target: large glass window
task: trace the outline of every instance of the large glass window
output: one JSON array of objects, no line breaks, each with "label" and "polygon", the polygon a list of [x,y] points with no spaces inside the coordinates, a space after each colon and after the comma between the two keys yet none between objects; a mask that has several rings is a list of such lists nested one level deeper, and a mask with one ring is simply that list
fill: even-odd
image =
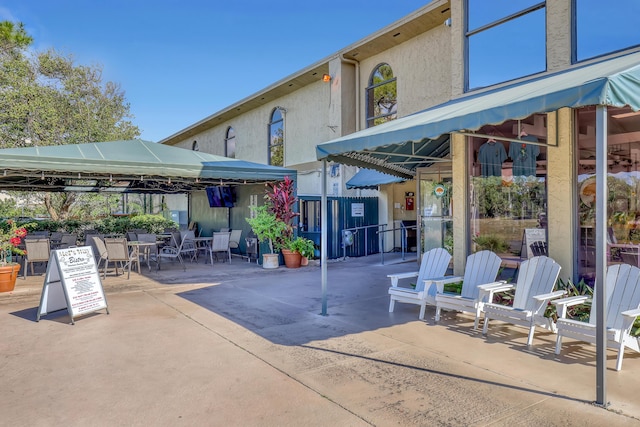
[{"label": "large glass window", "polygon": [[470,155],[470,223],[472,252],[487,249],[498,253],[503,259],[516,261],[534,256],[536,248],[530,246],[535,242],[540,242],[539,247],[546,247],[546,234],[547,222],[546,210],[547,202],[546,187],[547,181],[546,160],[547,150],[545,145],[547,136],[546,115],[535,115],[521,121],[508,121],[496,126],[486,126],[477,132],[489,137],[469,137],[471,146]]},{"label": "large glass window", "polygon": [[371,127],[397,118],[397,83],[390,66],[386,63],[377,66],[371,75],[368,86],[366,90],[367,98],[367,127]]},{"label": "large glass window", "polygon": [[269,125],[268,164],[276,166],[284,166],[284,119],[283,114],[284,110],[279,107],[273,111]]},{"label": "large glass window", "polygon": [[546,9],[544,1],[534,0],[467,0],[467,48],[466,89],[470,90],[503,82],[545,71],[546,67]]},{"label": "large glass window", "polygon": [[232,158],[236,158],[236,136],[235,131],[232,127],[228,127],[225,139],[225,157]]},{"label": "large glass window", "polygon": [[[608,165],[607,236],[607,256],[610,263],[623,262],[639,266],[638,250],[640,247],[640,151],[640,114],[629,109],[608,107],[607,161]],[[596,160],[596,146],[595,107],[586,107],[576,111],[577,120],[579,156],[577,173],[578,211],[580,229],[578,235],[578,275],[591,283],[595,274],[595,235],[594,231],[596,190],[595,178]]]},{"label": "large glass window", "polygon": [[635,46],[640,45],[640,32],[637,21],[640,14],[640,0],[618,0],[614,2],[606,2],[599,0],[574,0],[575,10],[574,17],[576,61],[580,61]]}]

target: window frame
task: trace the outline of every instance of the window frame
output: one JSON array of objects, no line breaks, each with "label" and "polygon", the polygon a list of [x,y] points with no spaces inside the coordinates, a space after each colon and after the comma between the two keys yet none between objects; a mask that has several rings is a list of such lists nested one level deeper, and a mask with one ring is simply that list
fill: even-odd
[{"label": "window frame", "polygon": [[[285,163],[284,158],[285,134],[285,117],[286,109],[282,107],[278,106],[271,111],[268,127],[267,156],[267,164],[271,165],[284,167]],[[273,164],[272,159],[273,148],[282,147],[282,164]],[[277,143],[272,143],[275,127],[276,126],[282,129],[281,142]],[[276,113],[279,113],[279,118],[276,119]]]},{"label": "window frame", "polygon": [[[225,157],[231,158],[236,158],[236,152],[237,148],[236,141],[236,134],[235,129],[231,126],[230,125],[227,129],[225,139]],[[233,141],[233,156],[231,157],[229,154],[229,145],[230,141]],[[229,133],[233,133],[232,137]]]},{"label": "window frame", "polygon": [[[368,81],[368,85],[365,89],[366,103],[365,121],[367,129],[368,128],[378,125],[374,122],[379,119],[389,118],[384,122],[394,120],[398,117],[397,112],[398,105],[397,86],[397,78],[393,73],[393,69],[390,64],[386,62],[382,62],[375,66],[371,72]],[[388,85],[394,83],[396,92],[395,100],[395,107],[388,113],[373,116],[374,112],[372,110],[375,99],[372,95],[375,89],[382,86]],[[392,77],[386,80],[376,83],[373,82],[374,77],[383,65],[389,67]]]},{"label": "window frame", "polygon": [[[547,5],[547,1],[543,0],[533,4],[521,10],[482,25],[473,29],[469,30],[469,2],[473,0],[464,0],[464,45],[463,49],[464,59],[464,80],[463,89],[465,93],[480,89],[505,83],[547,71],[548,67],[547,58],[547,29],[548,21],[546,17]],[[544,58],[544,68],[539,71],[514,77],[503,81],[499,81],[482,86],[471,86],[470,75],[470,37],[480,34],[487,30],[495,28],[542,9],[545,11],[544,32],[545,37]]]}]

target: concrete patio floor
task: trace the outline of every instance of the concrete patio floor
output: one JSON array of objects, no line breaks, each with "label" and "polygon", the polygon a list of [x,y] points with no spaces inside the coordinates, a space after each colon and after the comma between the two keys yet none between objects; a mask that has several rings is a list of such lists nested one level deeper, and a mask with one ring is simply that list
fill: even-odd
[{"label": "concrete patio floor", "polygon": [[595,347],[568,340],[560,356],[554,355],[554,335],[538,331],[532,347],[527,349],[525,330],[493,323],[488,339],[472,329],[473,318],[448,312],[439,324],[434,324],[432,307],[427,309],[426,321],[418,321],[418,306],[397,304],[394,313],[388,313],[387,274],[417,269],[415,262],[381,265],[379,256],[328,262],[328,316],[321,316],[320,268],[316,265],[295,269],[268,270],[234,257],[233,263],[187,264],[186,273],[175,263],[156,270],[115,277],[111,270],[103,283],[111,314],[102,311],[76,319],[72,326],[65,311],[35,320],[44,278],[42,274],[18,280],[14,293],[0,293],[0,385],[0,425],[15,426],[85,425],[176,426],[304,426],[413,425],[533,426],[640,425],[640,355],[627,351],[622,372],[614,371],[615,352],[608,352],[607,397],[611,405],[605,410],[590,403],[595,399]]}]

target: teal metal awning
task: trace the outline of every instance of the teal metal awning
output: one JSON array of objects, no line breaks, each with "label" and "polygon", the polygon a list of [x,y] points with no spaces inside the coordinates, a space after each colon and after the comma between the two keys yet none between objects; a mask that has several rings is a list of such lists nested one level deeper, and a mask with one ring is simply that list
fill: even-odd
[{"label": "teal metal awning", "polygon": [[349,180],[345,183],[346,189],[375,189],[380,185],[395,183],[404,182],[405,180],[396,176],[390,175],[371,169],[361,169]]},{"label": "teal metal awning", "polygon": [[317,159],[370,168],[406,178],[413,178],[416,168],[441,160],[449,154],[448,139],[450,133],[460,131],[475,131],[486,125],[496,125],[509,120],[523,119],[533,114],[555,111],[564,107],[580,107],[594,105],[601,105],[621,107],[628,106],[635,110],[640,110],[640,51],[615,58],[577,67],[564,71],[489,91],[458,98],[424,111],[341,137],[316,146]]},{"label": "teal metal awning", "polygon": [[285,175],[296,179],[296,171],[288,169],[224,157],[136,139],[132,140],[50,146],[0,149],[0,190],[72,191],[95,192],[180,193],[204,189],[209,186],[222,184],[233,185],[284,180]]}]

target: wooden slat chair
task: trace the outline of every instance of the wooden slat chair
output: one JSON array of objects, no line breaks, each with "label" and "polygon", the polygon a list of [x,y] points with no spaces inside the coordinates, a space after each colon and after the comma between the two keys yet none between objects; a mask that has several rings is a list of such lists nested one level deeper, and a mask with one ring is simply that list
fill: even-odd
[{"label": "wooden slat chair", "polygon": [[[436,299],[436,309],[435,322],[439,321],[442,309],[475,314],[474,329],[477,329],[484,304],[492,299],[493,292],[498,292],[506,283],[496,281],[502,259],[492,251],[484,250],[468,256],[463,277],[453,277],[442,280],[433,281],[437,288]],[[462,287],[461,294],[444,293],[444,284],[458,282],[462,279]],[[488,285],[489,283],[495,286],[489,287],[481,294],[479,285]]]},{"label": "wooden slat chair", "polygon": [[[636,318],[640,316],[640,268],[626,264],[615,264],[608,267],[606,279],[606,342],[607,347],[618,351],[616,370],[621,371],[625,347],[640,352],[640,345],[637,337],[631,336],[630,332]],[[580,296],[564,298],[553,302],[557,307],[558,319],[556,323],[557,335],[555,353],[560,354],[562,346],[562,338],[567,337],[593,344],[596,342],[596,314],[595,293],[599,291],[596,287],[591,305],[591,310],[588,323],[567,318],[566,313],[569,306],[588,302],[589,296]]]},{"label": "wooden slat chair", "polygon": [[[553,291],[561,269],[560,265],[550,258],[545,256],[536,256],[522,262],[519,268],[516,284],[508,284],[509,289],[516,288],[512,307],[493,303],[489,300],[484,306],[484,319],[483,334],[487,334],[490,319],[497,320],[529,328],[527,345],[532,346],[536,325],[540,326],[551,331],[555,331],[555,325],[551,319],[543,316],[550,300],[566,295],[566,291]],[[503,288],[501,292],[508,290]]]},{"label": "wooden slat chair", "polygon": [[[423,321],[427,304],[435,305],[435,287],[425,287],[425,280],[430,279],[444,278],[450,262],[451,256],[444,248],[436,248],[430,250],[423,255],[419,271],[387,275],[391,280],[391,286],[388,291],[390,297],[389,312],[393,312],[395,307],[396,302],[412,304],[416,304],[420,306],[419,319]],[[416,278],[415,288],[402,287],[398,286],[400,281]]]}]

